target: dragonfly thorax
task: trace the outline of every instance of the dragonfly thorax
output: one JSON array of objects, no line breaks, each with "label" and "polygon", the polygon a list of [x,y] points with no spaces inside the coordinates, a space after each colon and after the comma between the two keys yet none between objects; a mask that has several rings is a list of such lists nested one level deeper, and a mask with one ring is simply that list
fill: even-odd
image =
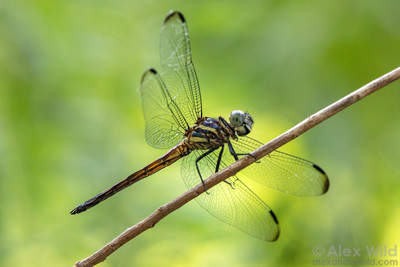
[{"label": "dragonfly thorax", "polygon": [[192,150],[205,150],[210,149],[221,146],[228,142],[230,138],[237,139],[234,127],[224,119],[221,117],[217,119],[206,117],[204,117],[197,120],[196,124],[188,129],[185,134],[186,142]]}]

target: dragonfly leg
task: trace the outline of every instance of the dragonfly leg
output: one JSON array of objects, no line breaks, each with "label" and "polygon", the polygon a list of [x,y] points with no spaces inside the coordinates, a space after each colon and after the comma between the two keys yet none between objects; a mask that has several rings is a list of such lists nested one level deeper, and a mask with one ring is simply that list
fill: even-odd
[{"label": "dragonfly leg", "polygon": [[[198,166],[198,162],[206,156],[213,152],[220,147],[216,147],[211,149],[210,149],[198,157],[195,162],[196,168],[202,183],[204,188],[205,192],[208,193],[206,190],[205,184],[200,171]],[[216,164],[219,165],[219,163]]]},{"label": "dragonfly leg", "polygon": [[[221,150],[220,150],[216,166],[215,173],[219,171],[219,168],[221,161],[224,149],[225,146],[223,146],[225,145],[221,146]],[[234,188],[231,183],[225,180],[223,181],[232,187],[232,189],[234,189]]]},{"label": "dragonfly leg", "polygon": [[221,161],[224,149],[225,146],[223,145],[222,144],[221,149],[219,153],[218,159],[216,165],[215,173],[219,171],[219,168]]},{"label": "dragonfly leg", "polygon": [[[231,143],[232,142],[228,142],[228,146],[230,151],[230,154],[234,157],[236,161],[239,159],[238,156],[250,156],[252,157],[256,160],[256,157],[254,156],[250,153],[236,153]],[[257,162],[255,163],[259,163],[259,161],[256,161]]]},{"label": "dragonfly leg", "polygon": [[232,184],[232,183],[225,180],[224,181],[225,183],[229,185],[232,189],[235,189]]},{"label": "dragonfly leg", "polygon": [[231,143],[231,142],[228,141],[228,145],[230,153],[235,159],[236,161],[240,158],[238,158],[238,154],[235,152],[233,147]]}]

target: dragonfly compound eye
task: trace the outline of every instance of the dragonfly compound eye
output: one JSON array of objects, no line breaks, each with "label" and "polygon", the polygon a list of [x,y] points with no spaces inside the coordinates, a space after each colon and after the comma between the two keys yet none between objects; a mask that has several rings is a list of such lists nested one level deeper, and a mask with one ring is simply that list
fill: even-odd
[{"label": "dragonfly compound eye", "polygon": [[229,118],[230,122],[235,128],[243,126],[243,125],[245,121],[245,113],[243,111],[239,110],[235,110],[231,112]]},{"label": "dragonfly compound eye", "polygon": [[237,135],[242,136],[244,136],[250,133],[252,129],[252,126],[254,122],[253,118],[247,113],[245,113],[244,122],[242,126],[238,127],[235,128]]}]

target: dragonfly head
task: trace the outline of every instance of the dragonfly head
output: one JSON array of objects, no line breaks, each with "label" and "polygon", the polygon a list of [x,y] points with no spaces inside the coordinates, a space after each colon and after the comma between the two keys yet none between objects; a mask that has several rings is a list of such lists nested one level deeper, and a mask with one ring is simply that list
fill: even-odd
[{"label": "dragonfly head", "polygon": [[253,118],[247,113],[244,112],[240,110],[235,110],[231,112],[229,116],[229,120],[231,124],[234,128],[237,135],[240,136],[244,136],[250,133],[252,126],[254,122]]}]

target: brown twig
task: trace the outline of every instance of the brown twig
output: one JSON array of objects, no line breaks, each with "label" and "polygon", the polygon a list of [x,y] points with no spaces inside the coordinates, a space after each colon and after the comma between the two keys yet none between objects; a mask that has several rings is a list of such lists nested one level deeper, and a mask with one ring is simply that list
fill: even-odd
[{"label": "brown twig", "polygon": [[[399,67],[362,87],[302,121],[295,126],[279,136],[252,152],[252,156],[246,156],[235,162],[231,165],[212,175],[205,181],[205,187],[210,188],[223,181],[229,177],[234,175],[241,170],[246,167],[302,134],[313,127],[351,105],[370,94],[378,90],[400,78],[400,67]],[[187,192],[159,208],[144,220],[126,230],[113,240],[89,257],[76,263],[75,267],[91,266],[95,265],[103,261],[116,250],[130,240],[146,230],[152,227],[162,219],[185,204],[204,192],[204,186],[200,184]]]}]

